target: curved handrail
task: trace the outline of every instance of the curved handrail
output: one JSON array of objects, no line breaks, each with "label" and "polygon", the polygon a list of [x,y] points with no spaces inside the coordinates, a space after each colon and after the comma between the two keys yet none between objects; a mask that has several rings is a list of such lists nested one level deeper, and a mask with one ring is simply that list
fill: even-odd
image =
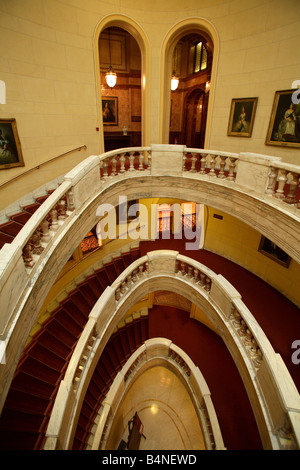
[{"label": "curved handrail", "polygon": [[[36,317],[31,312],[37,313],[43,302],[55,276],[61,269],[90,227],[98,220],[96,210],[103,196],[109,201],[113,198],[117,201],[119,183],[130,194],[135,194],[138,186],[140,196],[161,194],[162,180],[166,178],[164,191],[168,193],[168,197],[178,197],[182,190],[188,188],[196,199],[206,203],[212,202],[212,194],[220,209],[246,221],[267,236],[271,234],[275,243],[279,240],[282,246],[296,260],[300,260],[300,221],[298,205],[282,201],[280,191],[276,198],[266,190],[273,190],[274,175],[271,169],[281,162],[281,158],[242,154],[228,154],[229,162],[223,161],[230,166],[225,175],[216,174],[216,159],[228,156],[222,152],[199,150],[189,149],[178,145],[153,145],[149,147],[117,149],[102,155],[93,155],[84,160],[64,176],[64,180],[31,217],[11,244],[4,245],[0,252],[0,340],[13,345],[13,354],[6,356],[7,365],[0,368],[0,410],[3,405],[13,372],[25,342],[23,337],[26,333],[25,325],[30,328]],[[198,163],[200,153],[202,168],[210,170],[203,175],[186,160],[196,159]],[[279,177],[278,187],[282,188],[285,179],[284,175]],[[39,275],[43,280],[43,289],[38,288]],[[168,178],[174,178],[176,182],[175,186],[171,186]],[[14,334],[23,341],[13,342]],[[230,165],[235,163],[238,159],[237,171]],[[132,177],[136,184],[127,184]],[[265,216],[266,210],[270,211],[267,221]],[[144,184],[146,180],[151,181],[150,186]],[[294,236],[286,237],[288,231]],[[300,173],[300,167],[292,168],[296,170]],[[247,202],[249,207],[245,212]],[[72,238],[67,237],[72,232]]]},{"label": "curved handrail", "polygon": [[104,450],[105,446],[103,441],[107,440],[110,430],[108,427],[108,421],[111,424],[120,404],[128,389],[143,372],[154,365],[156,366],[160,365],[165,366],[181,378],[186,388],[190,391],[190,395],[200,424],[207,450],[225,450],[224,443],[209,388],[201,372],[188,355],[171,341],[164,338],[153,338],[148,340],[133,353],[117,375],[108,393],[101,406],[101,415],[98,411],[99,420],[93,433],[93,439],[90,439],[90,445],[92,450]]},{"label": "curved handrail", "polygon": [[300,398],[293,381],[279,354],[275,352],[264,332],[243,302],[239,293],[223,276],[216,274],[201,263],[170,250],[160,250],[151,252],[132,263],[116,280],[112,285],[105,290],[91,311],[87,323],[75,349],[58,392],[48,427],[47,433],[50,438],[47,447],[55,449],[58,444],[64,448],[68,448],[78,412],[84,397],[87,384],[110,335],[125,312],[132,307],[143,292],[168,287],[170,291],[178,292],[191,300],[203,310],[218,329],[243,378],[264,444],[265,448],[281,449],[285,446],[299,449],[300,441],[300,428],[298,422],[300,411]]},{"label": "curved handrail", "polygon": [[19,174],[0,184],[0,190],[4,187],[16,180],[35,170],[37,170],[41,167],[64,156],[76,151],[81,151],[82,149],[86,150],[87,146],[85,144],[80,146],[63,153],[45,161]]}]

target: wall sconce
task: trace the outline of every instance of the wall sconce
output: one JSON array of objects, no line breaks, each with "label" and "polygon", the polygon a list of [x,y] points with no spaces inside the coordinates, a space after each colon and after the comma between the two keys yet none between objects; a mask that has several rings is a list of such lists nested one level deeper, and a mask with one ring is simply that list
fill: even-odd
[{"label": "wall sconce", "polygon": [[208,81],[207,80],[205,87],[205,92],[207,93],[210,89],[211,83]]},{"label": "wall sconce", "polygon": [[110,65],[107,73],[106,74],[106,82],[109,87],[112,88],[116,85],[117,77],[116,73],[113,71],[111,63],[111,54],[110,35],[110,28],[109,31],[109,47],[110,61]]}]

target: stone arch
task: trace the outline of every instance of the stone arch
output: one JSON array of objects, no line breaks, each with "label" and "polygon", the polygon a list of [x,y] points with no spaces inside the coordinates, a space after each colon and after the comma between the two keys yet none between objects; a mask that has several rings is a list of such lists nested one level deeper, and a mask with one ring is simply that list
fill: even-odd
[{"label": "stone arch", "polygon": [[214,87],[216,76],[219,52],[219,39],[218,34],[213,24],[207,20],[199,17],[200,18],[188,18],[178,23],[169,31],[165,37],[162,45],[161,62],[161,89],[160,112],[160,127],[159,131],[160,139],[160,143],[168,144],[169,134],[170,108],[170,82],[172,63],[172,55],[177,42],[186,34],[190,32],[198,32],[209,38],[212,43],[213,49],[213,59],[211,75],[210,100],[208,106],[207,118],[206,137],[204,143],[204,148],[209,148],[208,144],[209,142],[210,120],[212,112],[212,108],[214,92]]},{"label": "stone arch", "polygon": [[106,28],[113,26],[120,27],[132,35],[137,42],[141,52],[142,74],[141,78],[142,98],[142,146],[149,145],[149,73],[149,57],[150,55],[148,38],[140,26],[133,20],[129,17],[124,15],[117,14],[107,16],[98,23],[94,33],[94,54],[95,74],[97,90],[97,103],[98,117],[100,125],[101,137],[101,152],[104,151],[103,122],[101,113],[99,113],[101,102],[101,87],[100,72],[99,49],[98,43],[101,32]]},{"label": "stone arch", "polygon": [[[69,448],[88,384],[98,361],[110,336],[119,322],[129,310],[145,293],[160,289],[176,292],[191,300],[204,312],[215,325],[227,348],[230,352],[244,383],[260,433],[264,449],[280,449],[282,445],[281,434],[284,420],[291,420],[289,427],[293,428],[293,417],[285,396],[288,389],[294,404],[295,416],[298,412],[299,404],[299,395],[279,355],[275,353],[265,334],[242,301],[239,293],[222,277],[201,264],[170,250],[152,251],[130,265],[111,286],[106,289],[96,303],[90,314],[88,322],[75,349],[59,391],[47,432],[50,439],[48,449],[55,449],[58,444],[63,448]],[[198,273],[190,275],[178,269],[178,265],[183,263],[197,269]],[[209,289],[198,281],[199,271],[211,280]],[[240,330],[245,328],[251,337],[251,348],[246,346],[245,335]],[[297,425],[295,425],[290,445],[297,447]],[[87,365],[84,369],[79,369],[88,344],[90,352],[85,360]],[[80,370],[80,381],[76,383],[76,400],[70,391],[74,390],[74,384]],[[130,288],[122,288],[133,275],[137,278],[130,284]],[[62,427],[60,423],[68,423],[69,431]],[[281,379],[274,382],[276,375]],[[252,350],[253,345],[255,350],[254,356]],[[145,270],[139,271],[139,266]],[[139,274],[133,274],[138,270]]]},{"label": "stone arch", "polygon": [[[211,396],[211,393],[203,375],[200,370],[186,353],[174,343],[166,338],[157,337],[148,340],[132,354],[114,380],[103,405],[103,414],[108,417],[108,420],[103,419],[99,420],[91,446],[92,450],[98,450],[108,446],[101,446],[103,440],[107,441],[115,439],[116,435],[116,430],[119,426],[119,423],[114,423],[126,399],[127,395],[131,388],[142,376],[145,372],[158,367],[167,369],[169,373],[173,374],[180,380],[189,396],[190,400],[192,406],[199,425],[206,449],[223,450],[225,449],[223,440],[216,413]],[[127,425],[126,419],[124,420],[125,426]],[[108,426],[105,425],[109,422]],[[188,436],[188,430],[186,434]]]}]

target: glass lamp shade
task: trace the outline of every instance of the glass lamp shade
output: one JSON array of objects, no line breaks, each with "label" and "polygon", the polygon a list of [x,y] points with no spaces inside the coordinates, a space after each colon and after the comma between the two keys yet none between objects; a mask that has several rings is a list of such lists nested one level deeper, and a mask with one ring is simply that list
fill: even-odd
[{"label": "glass lamp shade", "polygon": [[109,87],[112,88],[116,85],[117,77],[116,73],[114,73],[111,66],[106,74],[106,82]]},{"label": "glass lamp shade", "polygon": [[171,79],[171,90],[174,91],[177,89],[179,82],[179,80],[174,74]]}]

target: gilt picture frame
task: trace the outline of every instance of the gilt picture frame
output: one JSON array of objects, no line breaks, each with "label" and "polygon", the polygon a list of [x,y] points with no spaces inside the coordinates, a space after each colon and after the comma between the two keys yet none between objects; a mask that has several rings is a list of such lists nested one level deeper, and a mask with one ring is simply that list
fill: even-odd
[{"label": "gilt picture frame", "polygon": [[296,95],[300,91],[289,89],[291,90],[286,90],[276,91],[275,94],[266,138],[265,144],[284,147],[300,148],[300,105],[299,100]]},{"label": "gilt picture frame", "polygon": [[0,170],[7,169],[22,166],[24,166],[24,161],[19,137],[17,129],[16,119],[12,118],[7,119],[0,119]]},{"label": "gilt picture frame", "polygon": [[258,100],[257,96],[252,98],[236,98],[232,99],[229,119],[227,135],[229,136],[246,137],[251,137],[253,128],[254,121],[257,105]]},{"label": "gilt picture frame", "polygon": [[102,113],[103,125],[106,126],[117,126],[118,124],[118,97],[106,96],[108,97],[102,97]]}]

